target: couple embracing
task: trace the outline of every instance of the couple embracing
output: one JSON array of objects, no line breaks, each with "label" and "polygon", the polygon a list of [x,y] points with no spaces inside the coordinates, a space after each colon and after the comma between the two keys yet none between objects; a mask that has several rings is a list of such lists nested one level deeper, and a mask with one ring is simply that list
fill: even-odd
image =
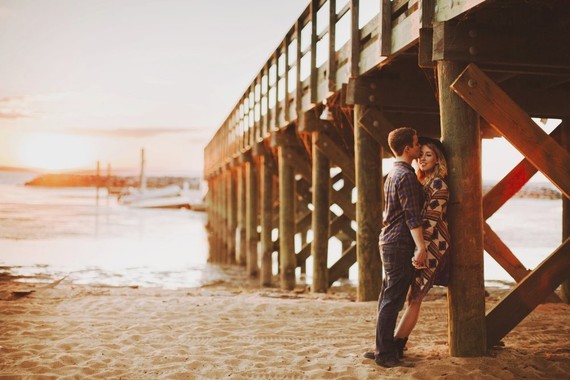
[{"label": "couple embracing", "polygon": [[[427,138],[418,138],[417,132],[413,129],[404,127],[392,131],[388,136],[388,143],[396,158],[393,168],[387,176],[384,185],[385,206],[384,211],[384,226],[379,237],[380,251],[385,274],[379,299],[375,350],[364,354],[365,358],[374,359],[377,364],[387,368],[406,365],[402,360],[408,337],[417,323],[422,300],[434,283],[445,285],[447,253],[449,246],[449,237],[446,218],[447,203],[449,198],[448,188],[444,179],[447,174],[447,165],[441,141]],[[405,303],[407,297],[408,305],[396,327],[397,318]],[[411,164],[417,159],[418,169],[416,174]]]}]

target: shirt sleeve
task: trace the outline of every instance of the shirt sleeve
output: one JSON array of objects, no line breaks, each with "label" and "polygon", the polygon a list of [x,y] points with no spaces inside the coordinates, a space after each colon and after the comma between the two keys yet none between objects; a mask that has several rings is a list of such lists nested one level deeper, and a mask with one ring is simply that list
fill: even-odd
[{"label": "shirt sleeve", "polygon": [[421,215],[423,203],[423,195],[417,179],[413,173],[409,173],[404,176],[399,184],[398,195],[401,206],[404,213],[405,222],[410,230],[422,226],[422,219]]},{"label": "shirt sleeve", "polygon": [[425,241],[431,241],[434,230],[436,226],[442,218],[443,211],[449,198],[449,193],[447,184],[439,178],[435,178],[429,185],[428,194],[428,199],[426,199],[426,204],[424,209],[423,222],[423,229],[424,227],[423,235]]}]

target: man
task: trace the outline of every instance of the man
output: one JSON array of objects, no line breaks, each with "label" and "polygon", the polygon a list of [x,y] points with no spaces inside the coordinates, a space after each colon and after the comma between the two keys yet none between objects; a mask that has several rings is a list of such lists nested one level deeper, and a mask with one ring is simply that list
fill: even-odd
[{"label": "man", "polygon": [[414,129],[404,127],[391,131],[388,136],[388,143],[396,159],[390,172],[387,176],[384,186],[385,207],[384,212],[384,225],[379,238],[380,252],[385,274],[378,304],[378,315],[376,331],[376,347],[375,352],[367,352],[364,356],[375,360],[377,364],[387,368],[402,365],[398,352],[399,348],[403,349],[405,342],[394,341],[394,332],[398,315],[404,306],[407,293],[413,279],[414,269],[424,267],[427,254],[423,236],[421,212],[423,207],[424,198],[422,188],[411,165],[412,161],[420,156],[420,147],[417,134]]}]

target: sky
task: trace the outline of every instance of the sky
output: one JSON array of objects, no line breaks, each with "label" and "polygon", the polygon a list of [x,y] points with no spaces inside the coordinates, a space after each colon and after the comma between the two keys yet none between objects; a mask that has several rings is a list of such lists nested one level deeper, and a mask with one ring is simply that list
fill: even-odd
[{"label": "sky", "polygon": [[[308,4],[309,0],[37,0],[0,0],[0,158],[0,166],[40,168],[48,171],[94,169],[99,161],[103,171],[110,165],[112,171],[137,173],[140,164],[140,149],[145,148],[146,172],[150,174],[195,176],[202,173],[204,148],[263,65]],[[498,180],[522,159],[521,155],[501,138],[483,141],[483,179]],[[545,129],[550,132],[554,125],[549,122]]]},{"label": "sky", "polygon": [[102,168],[139,170],[141,148],[145,149],[147,172],[194,174],[202,171],[204,148],[263,65],[308,4],[308,0],[96,0],[0,0],[0,162],[0,166],[31,167],[51,170],[74,169],[94,169],[98,160]]}]

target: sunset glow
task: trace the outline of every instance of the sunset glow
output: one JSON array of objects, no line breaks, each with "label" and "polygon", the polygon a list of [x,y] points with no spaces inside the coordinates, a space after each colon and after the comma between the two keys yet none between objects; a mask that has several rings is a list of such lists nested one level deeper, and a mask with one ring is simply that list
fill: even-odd
[{"label": "sunset glow", "polygon": [[33,168],[51,171],[57,171],[87,167],[92,167],[96,160],[88,138],[76,136],[54,133],[36,133],[18,141],[15,149],[18,156],[18,160],[23,166]]}]

